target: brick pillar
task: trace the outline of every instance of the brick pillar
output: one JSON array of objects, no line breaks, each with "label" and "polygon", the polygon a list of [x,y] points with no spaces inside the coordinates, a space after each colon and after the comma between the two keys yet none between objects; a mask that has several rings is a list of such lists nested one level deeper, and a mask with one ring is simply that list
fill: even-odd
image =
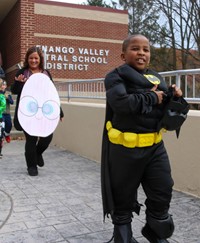
[{"label": "brick pillar", "polygon": [[24,57],[28,48],[34,45],[34,33],[35,27],[34,8],[34,0],[21,0],[20,2],[21,6],[20,8],[21,14],[21,60],[24,60]]}]

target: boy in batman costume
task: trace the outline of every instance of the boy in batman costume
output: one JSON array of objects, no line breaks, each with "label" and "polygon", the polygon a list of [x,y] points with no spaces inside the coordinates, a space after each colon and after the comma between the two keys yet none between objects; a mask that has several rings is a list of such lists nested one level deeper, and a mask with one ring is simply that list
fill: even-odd
[{"label": "boy in batman costume", "polygon": [[[160,75],[156,72],[147,68],[150,60],[150,48],[148,39],[144,36],[139,34],[130,36],[123,41],[121,58],[125,63],[107,74],[105,80],[106,96],[107,100],[106,107],[106,116],[103,136],[102,149],[101,174],[102,196],[104,216],[111,215],[112,221],[114,228],[113,238],[115,243],[138,243],[132,234],[131,224],[134,211],[138,215],[140,210],[140,205],[137,200],[137,191],[140,184],[141,184],[146,195],[145,206],[146,204],[146,223],[142,230],[142,234],[150,243],[168,243],[167,239],[173,234],[174,228],[172,217],[168,212],[172,195],[173,180],[171,176],[171,171],[169,159],[162,138],[162,128],[165,127],[163,118],[165,114],[165,108],[169,101],[167,96],[168,92],[168,87]],[[176,85],[172,85],[173,93],[173,97],[182,97],[182,92]]]}]

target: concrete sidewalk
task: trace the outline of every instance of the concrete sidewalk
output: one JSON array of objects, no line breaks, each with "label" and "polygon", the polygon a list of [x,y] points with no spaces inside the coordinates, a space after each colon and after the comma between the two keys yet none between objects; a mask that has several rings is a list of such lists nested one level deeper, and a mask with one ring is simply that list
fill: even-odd
[{"label": "concrete sidewalk", "polygon": [[[89,160],[59,148],[52,146],[44,153],[45,166],[39,169],[39,175],[35,177],[31,177],[27,173],[24,156],[24,140],[20,141],[13,141],[9,144],[4,143],[3,152],[3,159],[0,160],[0,243],[67,243],[102,243],[109,240],[112,235],[113,227],[109,219],[103,224],[101,197],[100,178],[100,164]],[[171,212],[176,226],[174,234],[169,243],[200,243],[200,199],[178,192],[174,192],[171,207]],[[141,229],[144,224],[144,216],[145,207],[142,207],[142,211],[140,216],[135,216],[133,223],[133,227],[134,237],[141,243],[147,243],[140,233]],[[139,199],[140,203],[144,203],[145,198],[142,190],[139,190]]]}]

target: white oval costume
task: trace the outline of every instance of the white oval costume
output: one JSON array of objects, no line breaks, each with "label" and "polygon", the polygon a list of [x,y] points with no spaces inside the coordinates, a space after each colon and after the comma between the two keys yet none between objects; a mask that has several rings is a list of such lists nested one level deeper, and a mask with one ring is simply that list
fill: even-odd
[{"label": "white oval costume", "polygon": [[52,133],[53,133],[57,126],[60,119],[60,101],[58,93],[53,83],[48,76],[42,73],[36,73],[31,75],[24,85],[20,98],[18,112],[18,118],[21,126],[29,135],[42,137],[46,137]]}]

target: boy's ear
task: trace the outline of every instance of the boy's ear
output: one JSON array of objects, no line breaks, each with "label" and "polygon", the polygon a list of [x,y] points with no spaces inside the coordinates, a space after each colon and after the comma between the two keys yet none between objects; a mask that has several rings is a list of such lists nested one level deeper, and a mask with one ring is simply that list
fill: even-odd
[{"label": "boy's ear", "polygon": [[125,61],[125,57],[124,53],[121,53],[121,58],[124,62]]}]

